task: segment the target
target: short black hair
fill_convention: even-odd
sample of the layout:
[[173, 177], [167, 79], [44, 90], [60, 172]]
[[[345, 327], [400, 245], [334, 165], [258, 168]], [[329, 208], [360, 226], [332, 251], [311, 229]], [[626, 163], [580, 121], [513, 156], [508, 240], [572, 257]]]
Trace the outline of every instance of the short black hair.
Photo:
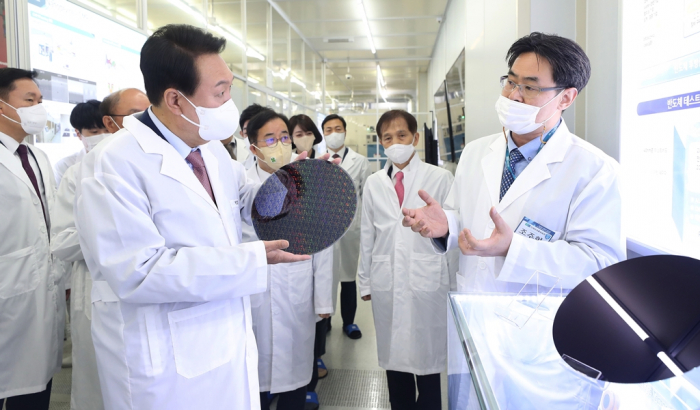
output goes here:
[[552, 68], [553, 79], [556, 85], [567, 88], [575, 88], [580, 92], [587, 84], [590, 78], [591, 70], [590, 60], [580, 46], [575, 41], [556, 35], [534, 32], [517, 40], [509, 49], [506, 58], [509, 69], [513, 66], [516, 59], [522, 54], [532, 52], [548, 61]]
[[316, 125], [310, 117], [304, 114], [299, 114], [294, 116], [289, 119], [289, 131], [292, 135], [297, 126], [301, 128], [305, 132], [312, 132], [314, 136], [314, 145], [318, 144], [324, 140], [321, 134]]
[[279, 119], [283, 120], [289, 131], [289, 120], [285, 115], [278, 113], [273, 110], [269, 109], [265, 109], [253, 117], [248, 124], [247, 131], [248, 138], [251, 145], [255, 145], [257, 143], [257, 139], [259, 130], [269, 122], [275, 119]]
[[268, 107], [264, 107], [258, 104], [254, 103], [243, 110], [240, 115], [239, 122], [240, 129], [242, 130], [246, 122], [250, 120], [262, 111], [267, 110], [274, 111]]
[[70, 115], [70, 122], [73, 127], [74, 128], [81, 132], [85, 129], [94, 129], [92, 128], [104, 129], [105, 127], [102, 120], [102, 115], [100, 111], [100, 101], [96, 100], [89, 100], [89, 101], [77, 104], [72, 111]]
[[2, 68], [0, 71], [0, 98], [5, 100], [9, 97], [9, 93], [13, 91], [16, 87], [15, 82], [21, 79], [27, 79], [34, 80], [38, 74], [34, 70], [30, 71], [16, 68]]
[[200, 80], [195, 61], [198, 57], [208, 54], [220, 54], [225, 48], [226, 40], [215, 36], [199, 28], [189, 25], [177, 24], [171, 24], [162, 27], [155, 31], [146, 41], [141, 49], [140, 68], [143, 75], [147, 97], [155, 106], [159, 106], [163, 99], [164, 91], [173, 87], [187, 96], [194, 94]]
[[400, 118], [404, 119], [408, 127], [408, 129], [412, 134], [416, 134], [417, 130], [417, 121], [414, 116], [406, 111], [402, 110], [391, 110], [384, 113], [379, 119], [376, 126], [376, 131], [379, 138], [381, 138], [382, 134], [382, 127], [386, 124], [388, 125], [395, 120]]
[[326, 123], [329, 121], [336, 119], [340, 120], [342, 122], [343, 126], [344, 129], [347, 130], [346, 122], [343, 117], [340, 116], [336, 114], [332, 114], [325, 117], [325, 118], [322, 123], [322, 128], [324, 128]]

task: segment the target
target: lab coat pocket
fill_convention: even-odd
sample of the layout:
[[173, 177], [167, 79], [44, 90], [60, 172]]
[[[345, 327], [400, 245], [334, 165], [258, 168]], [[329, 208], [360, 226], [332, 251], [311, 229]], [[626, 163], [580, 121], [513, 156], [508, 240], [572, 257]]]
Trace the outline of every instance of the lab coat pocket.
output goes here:
[[0, 295], [0, 299], [5, 299], [32, 291], [37, 288], [40, 280], [37, 270], [36, 260], [34, 254], [34, 248], [30, 246], [0, 257]]
[[234, 353], [234, 341], [235, 333], [232, 322], [232, 310], [228, 299], [223, 301], [209, 302], [191, 308], [169, 312], [168, 316], [177, 373], [187, 378], [193, 378], [204, 374], [232, 360]]
[[392, 287], [393, 275], [390, 255], [372, 255], [371, 271], [370, 275], [371, 289], [372, 292], [377, 291], [390, 291]]
[[411, 289], [418, 291], [437, 291], [440, 285], [443, 270], [443, 264], [446, 264], [443, 255], [417, 254], [413, 254], [410, 259], [410, 270], [409, 281]]
[[313, 290], [313, 276], [312, 261], [304, 261], [296, 263], [290, 265], [287, 276], [288, 280], [288, 292], [290, 300], [293, 304], [299, 304], [304, 303], [310, 300]]

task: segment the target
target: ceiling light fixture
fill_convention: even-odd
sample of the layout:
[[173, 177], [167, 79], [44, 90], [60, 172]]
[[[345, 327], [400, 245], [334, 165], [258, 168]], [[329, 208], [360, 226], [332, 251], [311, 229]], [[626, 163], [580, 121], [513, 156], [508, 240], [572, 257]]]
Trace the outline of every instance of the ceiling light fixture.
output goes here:
[[371, 51], [374, 54], [376, 54], [376, 50], [373, 39], [369, 24], [365, 6], [363, 0], [359, 0], [361, 10], [361, 14], [362, 18], [365, 28], [368, 39], [370, 43]]

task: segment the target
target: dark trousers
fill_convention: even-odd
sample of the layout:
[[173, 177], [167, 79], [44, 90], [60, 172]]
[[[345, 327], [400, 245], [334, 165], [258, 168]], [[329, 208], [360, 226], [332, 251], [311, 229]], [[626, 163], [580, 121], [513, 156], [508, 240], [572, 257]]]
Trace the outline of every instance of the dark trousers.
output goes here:
[[[387, 377], [390, 401], [392, 410], [441, 410], [441, 403], [440, 374], [435, 374], [420, 376], [409, 373], [394, 371], [387, 371]], [[418, 397], [416, 398], [416, 387]]]
[[341, 308], [341, 314], [343, 322], [343, 328], [354, 323], [357, 306], [357, 297], [356, 280], [351, 282], [341, 282], [340, 302]]
[[52, 384], [52, 380], [50, 380], [45, 391], [29, 394], [16, 396], [5, 398], [7, 399], [0, 398], [0, 408], [1, 410], [5, 399], [7, 402], [6, 410], [48, 410], [50, 401], [51, 390]]
[[325, 349], [328, 325], [330, 318], [326, 318], [316, 323], [314, 346], [314, 356], [312, 378], [307, 387], [307, 392], [314, 392], [318, 382], [318, 364], [317, 359], [325, 354]]
[[[278, 398], [277, 406], [277, 410], [304, 410], [306, 399], [306, 386], [303, 386], [295, 390], [277, 394]], [[261, 410], [269, 410], [270, 403], [268, 400], [268, 392], [260, 392]]]

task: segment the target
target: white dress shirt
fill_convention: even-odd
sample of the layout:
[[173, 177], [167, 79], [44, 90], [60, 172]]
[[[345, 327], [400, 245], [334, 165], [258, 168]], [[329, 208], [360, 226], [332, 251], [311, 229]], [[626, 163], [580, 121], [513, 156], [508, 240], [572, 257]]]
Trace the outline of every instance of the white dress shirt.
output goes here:
[[[50, 229], [49, 205], [47, 202], [45, 188], [44, 186], [42, 173], [29, 145], [24, 142], [22, 144], [28, 147], [29, 154], [28, 155], [30, 165], [35, 175], [38, 185], [42, 202], [44, 206], [48, 228]], [[21, 160], [17, 151], [20, 144], [13, 138], [1, 132], [0, 133], [0, 142], [9, 150], [13, 153], [18, 163], [21, 165]]]

